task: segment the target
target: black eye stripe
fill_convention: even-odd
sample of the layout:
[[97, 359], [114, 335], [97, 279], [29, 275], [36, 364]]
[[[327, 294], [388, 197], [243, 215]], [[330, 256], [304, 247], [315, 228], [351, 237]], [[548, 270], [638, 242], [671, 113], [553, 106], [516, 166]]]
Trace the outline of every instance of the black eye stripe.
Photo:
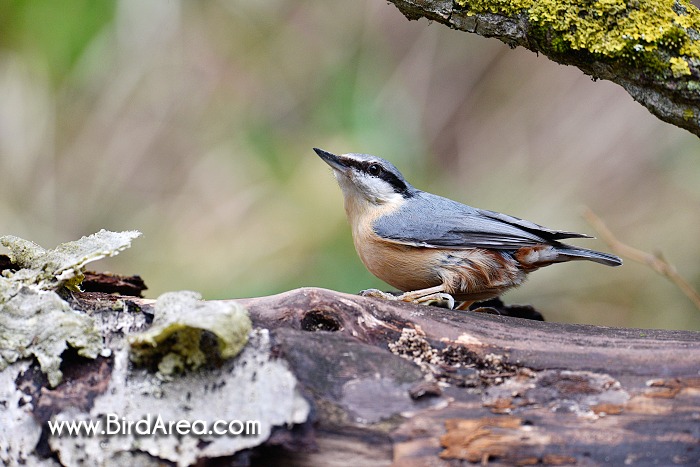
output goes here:
[[[382, 179], [391, 185], [396, 191], [396, 192], [401, 194], [405, 197], [410, 197], [411, 193], [406, 183], [402, 179], [382, 165], [380, 162], [374, 161], [359, 161], [351, 159], [348, 159], [343, 161], [347, 165], [357, 169], [369, 175]], [[369, 168], [373, 165], [378, 165], [381, 169], [379, 174], [373, 175], [370, 173]]]
[[403, 193], [407, 191], [407, 186], [404, 181], [399, 178], [394, 174], [384, 169], [378, 177], [384, 180], [395, 188], [399, 193]]
[[346, 159], [348, 160], [343, 160], [343, 163], [348, 166], [351, 167], [355, 168], [362, 171], [365, 171], [364, 165], [360, 162], [352, 159]]

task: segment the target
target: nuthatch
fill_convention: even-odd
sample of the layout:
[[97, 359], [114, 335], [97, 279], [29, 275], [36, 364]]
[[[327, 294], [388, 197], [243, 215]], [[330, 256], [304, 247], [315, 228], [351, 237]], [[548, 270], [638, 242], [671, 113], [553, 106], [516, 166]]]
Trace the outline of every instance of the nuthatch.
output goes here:
[[350, 153], [338, 156], [314, 147], [315, 152], [331, 167], [343, 193], [346, 214], [351, 225], [354, 245], [363, 263], [372, 274], [405, 293], [397, 298], [372, 289], [367, 295], [418, 302], [447, 300], [451, 309], [455, 300], [463, 302], [461, 309], [473, 302], [491, 298], [523, 283], [527, 273], [550, 264], [575, 260], [588, 260], [610, 266], [618, 266], [623, 263], [617, 256], [564, 244], [558, 240], [573, 238], [592, 238], [587, 235], [571, 232], [554, 230], [512, 216], [468, 206], [415, 188], [409, 184], [395, 166], [386, 160], [371, 155]]

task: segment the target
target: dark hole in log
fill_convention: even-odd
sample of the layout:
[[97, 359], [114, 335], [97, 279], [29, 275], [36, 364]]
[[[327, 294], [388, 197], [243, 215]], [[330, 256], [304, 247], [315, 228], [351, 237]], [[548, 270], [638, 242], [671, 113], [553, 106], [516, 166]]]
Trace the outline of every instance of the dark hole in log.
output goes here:
[[9, 256], [5, 255], [0, 255], [0, 271], [6, 270], [15, 271], [19, 269], [19, 267], [13, 264], [10, 259]]
[[340, 322], [331, 312], [322, 310], [311, 310], [305, 314], [301, 321], [301, 326], [302, 330], [314, 332], [319, 331], [327, 331], [334, 332], [339, 331], [343, 328]]

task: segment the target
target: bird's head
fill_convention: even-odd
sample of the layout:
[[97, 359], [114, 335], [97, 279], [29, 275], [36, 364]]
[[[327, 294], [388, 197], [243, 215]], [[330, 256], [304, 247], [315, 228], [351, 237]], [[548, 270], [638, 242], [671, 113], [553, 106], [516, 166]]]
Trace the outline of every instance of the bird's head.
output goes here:
[[395, 166], [386, 160], [372, 155], [352, 153], [340, 155], [336, 155], [320, 149], [314, 148], [315, 152], [331, 167], [344, 195], [346, 201], [364, 201], [377, 205], [389, 203], [395, 203], [412, 196], [414, 189], [404, 178]]

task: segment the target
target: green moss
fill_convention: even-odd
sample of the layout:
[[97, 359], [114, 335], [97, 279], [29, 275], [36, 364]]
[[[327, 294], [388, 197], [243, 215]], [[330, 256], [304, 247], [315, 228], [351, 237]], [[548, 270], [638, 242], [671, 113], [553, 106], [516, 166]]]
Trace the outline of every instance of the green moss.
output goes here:
[[688, 108], [686, 108], [683, 113], [683, 117], [684, 119], [689, 121], [694, 119], [695, 117], [695, 113], [692, 109]]
[[[630, 42], [621, 52], [617, 58], [628, 65], [639, 68], [643, 68], [655, 75], [662, 75], [669, 70], [669, 63], [654, 50], [636, 42]], [[603, 55], [601, 59], [606, 58]]]
[[585, 51], [599, 60], [621, 60], [656, 74], [672, 74], [677, 77], [690, 74], [687, 60], [681, 57], [700, 59], [700, 45], [687, 34], [688, 29], [700, 30], [700, 11], [686, 0], [540, 0], [536, 2], [532, 0], [456, 0], [470, 14], [491, 12], [510, 16], [526, 14], [535, 36], [547, 38], [546, 45], [552, 53], [563, 54], [574, 50]]
[[687, 33], [681, 28], [677, 26], [672, 27], [659, 39], [658, 44], [672, 52], [679, 52], [682, 47], [691, 40], [687, 37]]
[[534, 3], [534, 0], [476, 0], [472, 1], [464, 0], [457, 0], [457, 4], [468, 9], [469, 12], [474, 13], [481, 13], [485, 12], [498, 13], [504, 13], [508, 15], [514, 14], [527, 9], [531, 8]]

